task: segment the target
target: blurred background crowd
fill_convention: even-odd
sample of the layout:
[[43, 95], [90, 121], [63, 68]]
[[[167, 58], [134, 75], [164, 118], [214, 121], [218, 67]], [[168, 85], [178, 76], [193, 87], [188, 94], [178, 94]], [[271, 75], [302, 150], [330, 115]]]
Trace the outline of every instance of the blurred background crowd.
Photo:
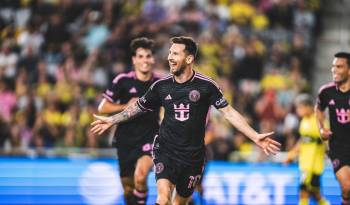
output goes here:
[[[129, 44], [133, 38], [144, 36], [154, 39], [156, 43], [155, 55], [156, 59], [155, 71], [165, 76], [168, 72], [167, 57], [170, 37], [181, 35], [192, 36], [199, 44], [199, 54], [195, 70], [211, 77], [218, 82], [229, 102], [246, 117], [252, 126], [261, 132], [275, 131], [275, 136], [283, 145], [283, 150], [288, 151], [295, 143], [298, 138], [297, 129], [299, 120], [294, 111], [293, 100], [298, 93], [312, 91], [312, 83], [311, 72], [314, 66], [315, 41], [322, 30], [321, 18], [322, 14], [321, 0], [145, 0], [1, 0], [0, 6], [0, 155], [11, 155], [46, 154], [53, 150], [58, 153], [66, 148], [81, 150], [98, 150], [109, 147], [108, 137], [96, 137], [89, 132], [89, 125], [102, 97], [102, 93], [117, 74], [132, 69]], [[216, 110], [212, 108], [206, 134], [206, 140], [213, 153], [213, 159], [218, 160], [251, 161], [261, 161], [265, 160], [254, 145], [220, 116]]]

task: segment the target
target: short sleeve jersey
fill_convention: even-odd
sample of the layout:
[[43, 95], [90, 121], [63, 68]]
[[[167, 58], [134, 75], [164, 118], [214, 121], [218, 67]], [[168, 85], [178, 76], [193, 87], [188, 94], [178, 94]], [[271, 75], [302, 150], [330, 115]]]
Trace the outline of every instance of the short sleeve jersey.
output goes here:
[[[141, 146], [146, 143], [152, 143], [155, 136], [159, 129], [159, 109], [157, 109], [156, 112], [151, 112], [145, 113], [138, 117], [125, 122], [119, 124], [115, 134], [115, 138], [117, 146], [132, 147]], [[155, 81], [160, 79], [153, 74], [152, 80], [146, 81], [141, 81], [137, 79], [134, 71], [127, 73], [122, 73], [116, 76], [112, 82], [109, 88], [104, 92], [103, 97], [110, 102], [115, 103], [125, 104], [131, 99], [135, 97], [141, 97], [145, 94], [147, 90]]]
[[206, 117], [210, 106], [212, 105], [218, 109], [226, 107], [228, 104], [218, 86], [213, 80], [199, 73], [194, 72], [193, 76], [187, 81], [183, 83], [177, 83], [172, 74], [154, 83], [143, 97], [138, 100], [138, 106], [143, 110], [152, 110], [156, 109], [160, 106], [164, 107], [165, 113], [164, 118], [160, 127], [159, 135], [157, 140], [161, 147], [162, 151], [166, 152], [172, 159], [188, 164], [199, 162], [204, 160], [204, 141]]
[[317, 108], [323, 112], [328, 107], [330, 121], [330, 125], [332, 133], [333, 133], [329, 140], [330, 152], [334, 151], [349, 154], [350, 146], [350, 118], [348, 113], [350, 112], [350, 89], [346, 92], [341, 92], [338, 88], [335, 83], [332, 82], [322, 86], [319, 91], [317, 101]]

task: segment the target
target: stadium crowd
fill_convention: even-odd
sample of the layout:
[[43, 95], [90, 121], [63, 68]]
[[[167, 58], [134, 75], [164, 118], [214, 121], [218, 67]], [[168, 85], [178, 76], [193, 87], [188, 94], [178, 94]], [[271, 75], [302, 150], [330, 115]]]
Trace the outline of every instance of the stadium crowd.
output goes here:
[[[8, 155], [24, 154], [29, 150], [41, 151], [55, 147], [108, 148], [107, 138], [96, 137], [89, 132], [89, 125], [100, 101], [102, 93], [111, 81], [118, 73], [131, 70], [129, 44], [133, 38], [144, 36], [154, 39], [157, 45], [155, 50], [156, 62], [155, 71], [162, 75], [168, 74], [167, 54], [169, 47], [169, 39], [176, 35], [190, 35], [199, 43], [200, 52], [196, 70], [215, 79], [220, 85], [226, 97], [239, 112], [243, 113], [250, 123], [261, 132], [275, 131], [275, 136], [283, 145], [283, 150], [289, 150], [295, 143], [298, 138], [297, 129], [299, 120], [294, 110], [293, 101], [298, 93], [311, 91], [315, 41], [322, 28], [320, 20], [321, 12], [321, 0], [124, 0], [5, 0], [0, 3], [0, 153]], [[206, 134], [207, 145], [213, 150], [213, 160], [264, 160], [262, 155], [252, 155], [256, 149], [242, 134], [236, 131], [212, 108]]]

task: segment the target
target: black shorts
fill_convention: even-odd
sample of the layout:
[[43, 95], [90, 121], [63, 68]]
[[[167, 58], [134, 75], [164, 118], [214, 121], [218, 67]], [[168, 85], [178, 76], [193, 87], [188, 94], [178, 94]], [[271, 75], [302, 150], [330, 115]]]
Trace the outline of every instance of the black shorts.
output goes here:
[[335, 173], [340, 170], [343, 166], [350, 166], [350, 156], [347, 152], [346, 154], [339, 152], [335, 152], [331, 150], [328, 153], [328, 155], [331, 160], [334, 172]]
[[133, 177], [135, 172], [136, 164], [138, 159], [145, 155], [151, 156], [152, 147], [152, 143], [147, 143], [142, 146], [135, 148], [127, 148], [122, 146], [118, 146], [117, 150], [118, 160], [120, 172], [120, 177]]
[[160, 150], [159, 144], [155, 143], [153, 149], [153, 159], [155, 170], [156, 180], [161, 179], [166, 179], [175, 185], [176, 191], [180, 196], [186, 198], [191, 196], [196, 186], [201, 180], [203, 174], [204, 168], [204, 162], [202, 163], [192, 165], [188, 165], [175, 160], [170, 155], [166, 153], [162, 153], [161, 148]]
[[313, 189], [314, 188], [320, 188], [320, 175], [314, 173], [306, 172], [302, 172], [301, 175], [301, 180], [300, 187], [302, 190], [306, 190], [308, 191]]

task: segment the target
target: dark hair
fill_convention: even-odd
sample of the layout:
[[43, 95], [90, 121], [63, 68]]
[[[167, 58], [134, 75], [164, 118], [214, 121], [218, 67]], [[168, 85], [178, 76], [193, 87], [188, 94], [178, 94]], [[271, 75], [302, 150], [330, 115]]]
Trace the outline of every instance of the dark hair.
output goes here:
[[339, 52], [335, 54], [334, 57], [339, 58], [345, 58], [347, 61], [348, 67], [350, 67], [350, 53], [344, 52]]
[[304, 93], [303, 94], [299, 94], [296, 98], [295, 100], [295, 104], [298, 105], [313, 106], [314, 104], [314, 102], [312, 96], [308, 94]]
[[136, 51], [138, 48], [142, 48], [151, 50], [153, 54], [154, 48], [154, 41], [145, 37], [139, 37], [141, 38], [137, 38], [131, 41], [130, 45], [130, 49], [132, 54], [132, 56], [134, 56], [136, 55]]
[[193, 55], [195, 59], [196, 57], [198, 48], [196, 42], [192, 39], [194, 38], [183, 36], [178, 36], [180, 37], [175, 37], [171, 38], [171, 43], [182, 44], [186, 45], [185, 46], [185, 51], [187, 51], [189, 55]]

